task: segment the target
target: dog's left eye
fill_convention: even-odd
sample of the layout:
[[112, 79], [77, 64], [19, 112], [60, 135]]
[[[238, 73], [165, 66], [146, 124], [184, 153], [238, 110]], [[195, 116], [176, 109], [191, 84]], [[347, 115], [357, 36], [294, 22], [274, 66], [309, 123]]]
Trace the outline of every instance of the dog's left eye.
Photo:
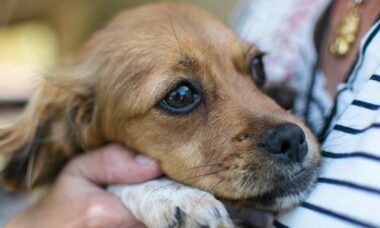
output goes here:
[[178, 85], [173, 89], [159, 102], [159, 106], [165, 110], [170, 112], [171, 113], [177, 114], [186, 113], [193, 110], [196, 106], [200, 104], [201, 100], [201, 98], [199, 90], [194, 86], [189, 83], [183, 83]]
[[264, 68], [263, 59], [264, 54], [261, 54], [254, 56], [251, 60], [249, 65], [252, 78], [256, 85], [260, 86], [264, 85], [264, 84], [266, 80], [266, 76]]

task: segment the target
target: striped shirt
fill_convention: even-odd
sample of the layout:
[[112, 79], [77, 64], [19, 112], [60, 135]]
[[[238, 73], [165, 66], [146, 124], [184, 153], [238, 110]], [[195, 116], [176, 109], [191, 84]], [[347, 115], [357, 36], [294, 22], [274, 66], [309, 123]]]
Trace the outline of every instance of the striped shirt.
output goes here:
[[[314, 45], [312, 36], [317, 20], [329, 4], [328, 0], [286, 0], [280, 1], [272, 0], [259, 0], [255, 1], [243, 1], [237, 11], [237, 18], [235, 22], [235, 27], [240, 34], [252, 42], [260, 35], [254, 32], [247, 32], [252, 27], [268, 26], [267, 20], [257, 20], [257, 12], [270, 12], [269, 16], [277, 15], [282, 26], [274, 25], [267, 30], [272, 30], [275, 35], [260, 44], [264, 47], [277, 48], [265, 42], [277, 42], [283, 38], [282, 45], [292, 48], [291, 59], [284, 62], [279, 60], [279, 56], [275, 56], [266, 63], [278, 69], [268, 72], [270, 77], [276, 80], [287, 80], [292, 82], [297, 88], [307, 88], [306, 92], [302, 89], [297, 104], [305, 104], [296, 113], [310, 124], [315, 133], [322, 133], [322, 145], [323, 165], [321, 173], [315, 188], [303, 204], [292, 210], [279, 216], [275, 222], [275, 226], [280, 227], [380, 227], [380, 19], [374, 22], [372, 27], [361, 41], [359, 53], [356, 61], [345, 81], [338, 85], [338, 93], [334, 102], [328, 95], [325, 88], [325, 81], [323, 73], [316, 68], [318, 56]], [[290, 28], [287, 33], [281, 33], [281, 28]], [[302, 76], [306, 77], [303, 81], [297, 79]], [[309, 7], [319, 10], [308, 11]], [[273, 1], [276, 1], [277, 7], [273, 7]], [[286, 54], [279, 54], [285, 59]], [[285, 68], [292, 68], [291, 72]], [[294, 35], [298, 38], [288, 37]], [[292, 15], [298, 12], [298, 16]], [[289, 71], [292, 75], [286, 75]], [[263, 5], [272, 6], [267, 8]]]

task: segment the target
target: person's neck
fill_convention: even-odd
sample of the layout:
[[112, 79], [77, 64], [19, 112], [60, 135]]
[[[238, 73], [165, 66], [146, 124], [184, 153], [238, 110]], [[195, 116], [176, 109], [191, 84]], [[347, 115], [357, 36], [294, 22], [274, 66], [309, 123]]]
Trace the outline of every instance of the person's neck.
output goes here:
[[338, 57], [330, 53], [329, 47], [334, 38], [336, 29], [339, 23], [345, 18], [348, 9], [348, 5], [352, 1], [342, 0], [334, 0], [332, 7], [325, 38], [324, 39], [320, 56], [322, 69], [326, 76], [327, 84], [327, 89], [332, 96], [335, 96], [336, 92], [336, 86], [343, 81], [356, 58], [358, 52], [360, 41], [364, 36], [368, 30], [372, 27], [373, 23], [380, 14], [380, 0], [364, 0], [361, 7], [360, 24], [355, 40], [350, 48], [349, 52], [344, 56]]

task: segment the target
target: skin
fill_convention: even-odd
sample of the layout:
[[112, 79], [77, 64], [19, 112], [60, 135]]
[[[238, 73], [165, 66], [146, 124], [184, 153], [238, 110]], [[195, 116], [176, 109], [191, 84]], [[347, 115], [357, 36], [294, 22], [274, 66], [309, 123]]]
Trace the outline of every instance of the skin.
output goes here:
[[336, 96], [336, 88], [338, 84], [344, 80], [351, 66], [356, 58], [360, 42], [363, 37], [373, 24], [374, 21], [380, 13], [380, 1], [376, 0], [364, 0], [361, 10], [361, 19], [359, 29], [356, 40], [354, 41], [348, 54], [342, 57], [337, 57], [331, 54], [328, 47], [334, 38], [335, 30], [338, 24], [345, 16], [347, 12], [348, 4], [352, 1], [342, 0], [335, 0], [332, 9], [331, 16], [327, 30], [326, 39], [324, 39], [321, 52], [321, 66], [326, 76], [327, 82], [327, 89], [332, 96]]
[[55, 182], [47, 195], [41, 201], [24, 211], [12, 217], [5, 226], [6, 228], [39, 227], [129, 227], [139, 228], [144, 226], [132, 217], [130, 213], [117, 198], [108, 192], [104, 191], [99, 185], [120, 184], [130, 184], [143, 182], [161, 175], [159, 168], [158, 163], [153, 160], [146, 157], [138, 156], [118, 145], [110, 145], [80, 156], [70, 162], [63, 170]]

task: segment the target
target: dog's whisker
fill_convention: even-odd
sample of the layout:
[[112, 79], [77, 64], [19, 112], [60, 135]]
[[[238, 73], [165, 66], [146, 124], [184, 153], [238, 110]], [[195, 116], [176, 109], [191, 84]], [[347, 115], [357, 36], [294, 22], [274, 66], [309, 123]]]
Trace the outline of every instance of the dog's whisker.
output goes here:
[[338, 147], [343, 144], [345, 143], [343, 142], [335, 144], [330, 144], [326, 146], [323, 146], [323, 149], [326, 150], [326, 149], [329, 150], [329, 149]]
[[[336, 136], [332, 138], [329, 138], [329, 141], [336, 141], [336, 140], [344, 137], [346, 135], [342, 134], [337, 136]], [[331, 144], [326, 147], [324, 144], [323, 148], [327, 148], [339, 146], [344, 142], [337, 142], [337, 144]], [[347, 126], [346, 124], [346, 127], [353, 128], [360, 128], [359, 126], [355, 125], [349, 125]], [[326, 134], [322, 135], [322, 138], [324, 138], [329, 135], [328, 134], [330, 132], [327, 132]]]
[[224, 169], [220, 169], [218, 170], [210, 173], [198, 175], [197, 176], [193, 176], [189, 178], [184, 179], [183, 181], [187, 181], [202, 177], [213, 175], [217, 174], [218, 173], [221, 171], [225, 170]]
[[177, 34], [174, 28], [174, 26], [170, 17], [171, 16], [167, 16], [169, 17], [169, 20], [172, 32], [176, 40], [179, 50], [180, 50], [181, 56], [184, 56], [184, 54], [179, 41]]
[[217, 153], [216, 152], [218, 151], [214, 150], [209, 158], [205, 164], [208, 164], [216, 160], [217, 159], [218, 159]]
[[339, 139], [340, 139], [346, 135], [340, 134], [342, 135], [333, 136], [335, 137], [330, 137], [329, 140], [335, 141]]
[[[322, 139], [323, 139], [327, 138], [329, 134], [330, 134], [333, 129], [329, 129], [329, 131], [325, 132], [326, 133], [320, 135], [319, 137]], [[337, 138], [332, 138], [328, 139], [331, 141], [332, 140], [336, 141], [335, 140], [344, 136], [343, 134], [341, 135], [335, 137]], [[354, 125], [349, 125], [347, 126], [346, 124], [346, 127], [353, 128], [360, 128], [360, 126]], [[351, 118], [347, 118], [346, 120], [351, 120]], [[352, 117], [352, 119], [354, 119], [357, 117]]]
[[[215, 175], [215, 174], [220, 173], [218, 172], [225, 170], [223, 169], [219, 169], [219, 170], [209, 173], [198, 175], [187, 178], [183, 180], [180, 181], [185, 182], [191, 180], [192, 180], [203, 177]], [[178, 184], [176, 183], [172, 183], [164, 186], [162, 186], [153, 190], [152, 192], [171, 186], [175, 184]]]
[[275, 32], [273, 31], [268, 33], [267, 33], [260, 37], [255, 40], [252, 41], [255, 43], [257, 43], [263, 40], [275, 35]]
[[215, 152], [213, 154], [207, 162], [201, 165], [196, 166], [181, 170], [175, 173], [177, 174], [187, 171], [200, 168], [206, 168], [210, 167], [217, 166], [221, 165], [221, 163], [214, 163], [210, 164], [211, 162], [216, 160], [217, 158]]
[[193, 167], [192, 167], [178, 171], [174, 174], [174, 176], [181, 173], [191, 170], [205, 168], [217, 166], [221, 165], [220, 163], [216, 163], [214, 164], [205, 164]]
[[[204, 192], [206, 193], [203, 193], [202, 197], [199, 198], [201, 199], [198, 199], [190, 210], [190, 212], [196, 208], [197, 205], [205, 198], [208, 193], [209, 192]], [[224, 183], [225, 179], [222, 179], [214, 185], [209, 191], [210, 192], [214, 192], [214, 191], [218, 185], [220, 185], [223, 181]], [[190, 214], [192, 213], [188, 213]]]

